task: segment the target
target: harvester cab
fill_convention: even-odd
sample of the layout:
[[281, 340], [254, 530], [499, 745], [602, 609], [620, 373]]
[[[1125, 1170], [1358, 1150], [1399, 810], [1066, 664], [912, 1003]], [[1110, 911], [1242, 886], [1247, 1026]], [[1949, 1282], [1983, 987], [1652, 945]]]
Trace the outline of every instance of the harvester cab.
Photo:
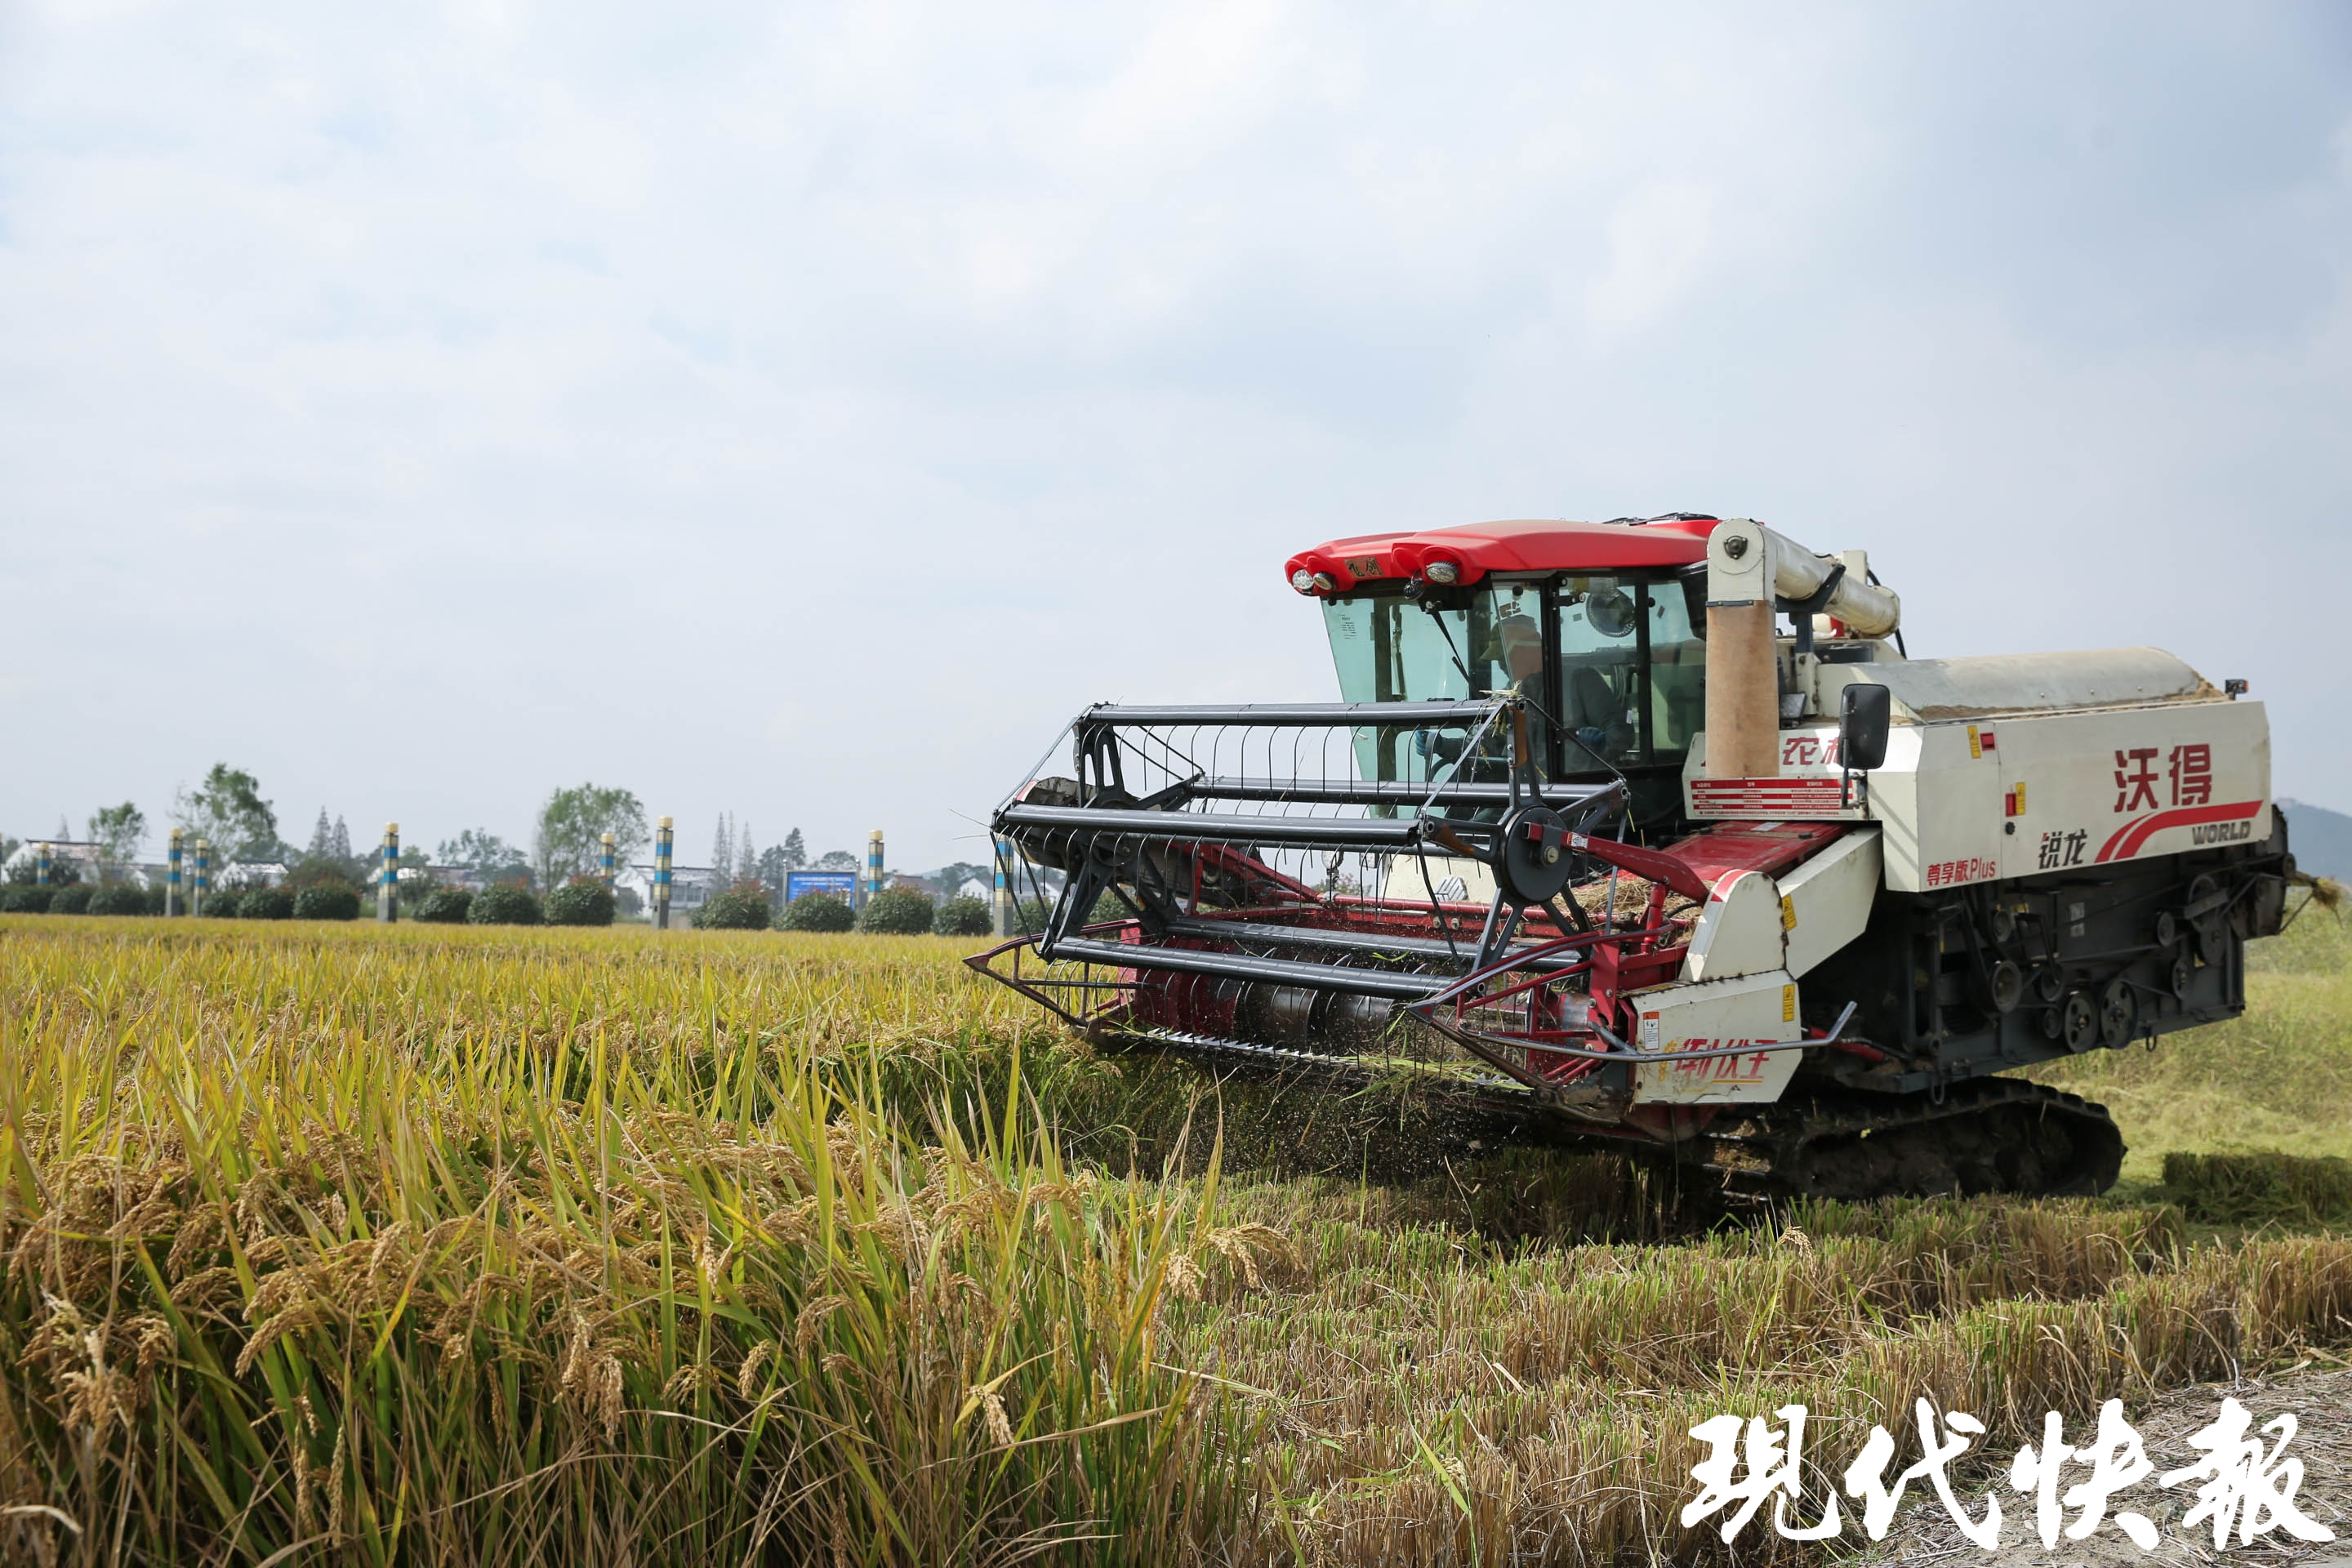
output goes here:
[[1398, 1074], [1548, 1139], [1643, 1151], [1714, 1173], [1733, 1193], [2088, 1192], [2113, 1182], [2124, 1147], [2104, 1110], [2003, 1071], [2233, 1016], [2244, 1007], [2243, 941], [2278, 930], [2294, 867], [2270, 793], [2265, 716], [2158, 649], [1912, 660], [1903, 644], [1900, 604], [1858, 552], [1822, 556], [1753, 521], [1679, 514], [1601, 524], [1531, 521], [1339, 539], [1291, 558], [1289, 585], [1320, 605], [1339, 679], [1339, 703], [1087, 709], [1066, 731], [1070, 771], [1025, 779], [992, 819], [1006, 879], [1050, 912], [971, 963], [1108, 1046], [1172, 1051], [1345, 1089]]

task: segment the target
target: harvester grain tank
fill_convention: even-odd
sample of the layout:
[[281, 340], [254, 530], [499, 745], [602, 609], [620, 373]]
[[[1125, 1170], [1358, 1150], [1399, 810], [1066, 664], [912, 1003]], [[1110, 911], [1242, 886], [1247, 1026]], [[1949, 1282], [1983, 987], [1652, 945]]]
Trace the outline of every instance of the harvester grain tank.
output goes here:
[[1907, 657], [1898, 601], [1858, 552], [1825, 556], [1750, 521], [1679, 514], [1601, 524], [1527, 521], [1336, 540], [1291, 558], [1288, 581], [1324, 615], [1343, 700], [1287, 705], [1088, 708], [1068, 728], [1070, 770], [1026, 779], [994, 816], [1011, 881], [1066, 874], [1045, 925], [971, 961], [1101, 1041], [1259, 1068], [1341, 1089], [1401, 1071], [1552, 1137], [1672, 1156], [1744, 1193], [2086, 1192], [2114, 1181], [2124, 1146], [2104, 1109], [2006, 1073], [2068, 1054], [2122, 1047], [2242, 1012], [2245, 940], [2278, 931], [2295, 871], [2271, 792], [2264, 710], [2157, 648], [1934, 659]]

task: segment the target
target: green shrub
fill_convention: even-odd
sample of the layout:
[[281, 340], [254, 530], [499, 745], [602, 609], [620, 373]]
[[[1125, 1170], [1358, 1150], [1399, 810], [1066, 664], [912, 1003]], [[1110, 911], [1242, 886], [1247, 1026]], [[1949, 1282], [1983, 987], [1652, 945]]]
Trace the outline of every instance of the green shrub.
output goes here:
[[237, 895], [239, 918], [260, 920], [284, 920], [291, 918], [295, 911], [293, 897], [281, 889], [273, 887], [260, 887], [242, 890]]
[[467, 921], [473, 895], [469, 890], [459, 888], [441, 888], [432, 891], [420, 901], [412, 917], [415, 921], [432, 923], [462, 923]]
[[1130, 920], [1134, 913], [1118, 893], [1107, 889], [1098, 896], [1088, 915], [1087, 923], [1090, 924]]
[[206, 918], [239, 918], [242, 913], [242, 896], [235, 889], [209, 891], [205, 898], [202, 913]]
[[614, 922], [616, 908], [615, 896], [595, 879], [577, 879], [553, 890], [545, 900], [543, 912], [546, 922], [551, 925], [583, 926], [606, 926]]
[[12, 882], [0, 889], [0, 911], [33, 913], [46, 912], [49, 908], [55, 889], [47, 886]]
[[55, 889], [49, 905], [49, 913], [78, 914], [86, 912], [93, 892], [92, 889], [86, 885], [75, 883]]
[[542, 923], [543, 916], [539, 900], [526, 889], [513, 884], [502, 884], [484, 889], [473, 897], [467, 918], [471, 923], [534, 925]]
[[1012, 928], [1016, 933], [1035, 934], [1043, 932], [1053, 910], [1054, 900], [1033, 898], [1018, 901], [1013, 909]]
[[939, 906], [933, 917], [932, 929], [935, 933], [944, 936], [966, 938], [990, 935], [993, 927], [988, 901], [978, 897], [960, 896], [945, 900]]
[[294, 895], [292, 911], [295, 918], [306, 920], [351, 921], [357, 918], [361, 910], [361, 899], [358, 890], [346, 883], [320, 880], [299, 889]]
[[355, 858], [346, 860], [305, 855], [290, 869], [278, 884], [299, 900], [301, 891], [315, 885], [357, 887], [363, 882], [373, 884], [372, 868], [368, 863]]
[[771, 912], [764, 887], [755, 883], [740, 883], [706, 900], [691, 911], [688, 919], [695, 929], [723, 930], [766, 930], [771, 925]]
[[167, 885], [159, 879], [143, 889], [144, 912], [150, 915], [160, 916], [167, 912]]
[[776, 922], [779, 929], [800, 931], [839, 932], [852, 930], [856, 921], [856, 913], [846, 901], [833, 894], [814, 892], [801, 895], [785, 907]]
[[935, 913], [929, 898], [912, 889], [886, 889], [871, 895], [858, 918], [857, 928], [862, 931], [876, 934], [907, 935], [929, 933]]
[[126, 883], [118, 883], [100, 887], [89, 892], [86, 912], [98, 915], [143, 915], [148, 913], [146, 889]]

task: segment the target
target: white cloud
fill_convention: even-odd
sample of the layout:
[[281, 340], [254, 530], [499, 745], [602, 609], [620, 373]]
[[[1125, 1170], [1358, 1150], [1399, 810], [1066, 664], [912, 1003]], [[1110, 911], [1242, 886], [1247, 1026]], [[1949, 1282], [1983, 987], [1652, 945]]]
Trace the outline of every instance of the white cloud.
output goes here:
[[[132, 794], [152, 806], [220, 756], [257, 770], [286, 809], [508, 833], [556, 779], [612, 778], [700, 834], [719, 808], [841, 848], [882, 825], [908, 865], [968, 856], [967, 826], [1085, 700], [1327, 692], [1318, 626], [1277, 575], [1297, 547], [1379, 527], [1708, 506], [1762, 515], [1825, 547], [1863, 544], [1906, 595], [1921, 647], [2163, 640], [2273, 697], [2283, 784], [2318, 801], [2352, 765], [2327, 674], [2348, 650], [2321, 594], [2346, 561], [2347, 149], [2352, 71], [2307, 36], [2326, 14], [2283, 9], [2262, 26], [2189, 9], [2019, 13], [1277, 5], [921, 7], [888, 3], [685, 12], [532, 6], [359, 15], [264, 0], [227, 29], [204, 7], [12, 11], [0, 63], [0, 584], [11, 609], [0, 724], [54, 727], [69, 709], [120, 716], [0, 778], [0, 828]], [[2261, 567], [2262, 616], [2216, 615], [2201, 551], [2217, 540]], [[2024, 563], [1993, 594], [1948, 565], [1958, 549], [2000, 549]]]

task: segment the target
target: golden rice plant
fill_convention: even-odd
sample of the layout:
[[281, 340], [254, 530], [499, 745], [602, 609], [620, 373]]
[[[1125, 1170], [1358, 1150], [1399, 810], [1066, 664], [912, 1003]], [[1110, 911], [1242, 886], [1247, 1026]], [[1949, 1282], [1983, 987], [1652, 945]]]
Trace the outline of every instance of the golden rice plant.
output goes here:
[[395, 934], [73, 931], [58, 922], [8, 931], [0, 963], [14, 1006], [0, 1020], [0, 1555], [31, 1562], [685, 1563], [1154, 1561], [1174, 1556], [1213, 1497], [1193, 1381], [1168, 1371], [1159, 1317], [1194, 1217], [1155, 1190], [1070, 1166], [1023, 1098], [933, 1108], [919, 1129], [878, 1113], [882, 1055], [855, 1037], [921, 1023], [922, 987], [874, 995], [855, 969], [634, 950], [623, 943]]

